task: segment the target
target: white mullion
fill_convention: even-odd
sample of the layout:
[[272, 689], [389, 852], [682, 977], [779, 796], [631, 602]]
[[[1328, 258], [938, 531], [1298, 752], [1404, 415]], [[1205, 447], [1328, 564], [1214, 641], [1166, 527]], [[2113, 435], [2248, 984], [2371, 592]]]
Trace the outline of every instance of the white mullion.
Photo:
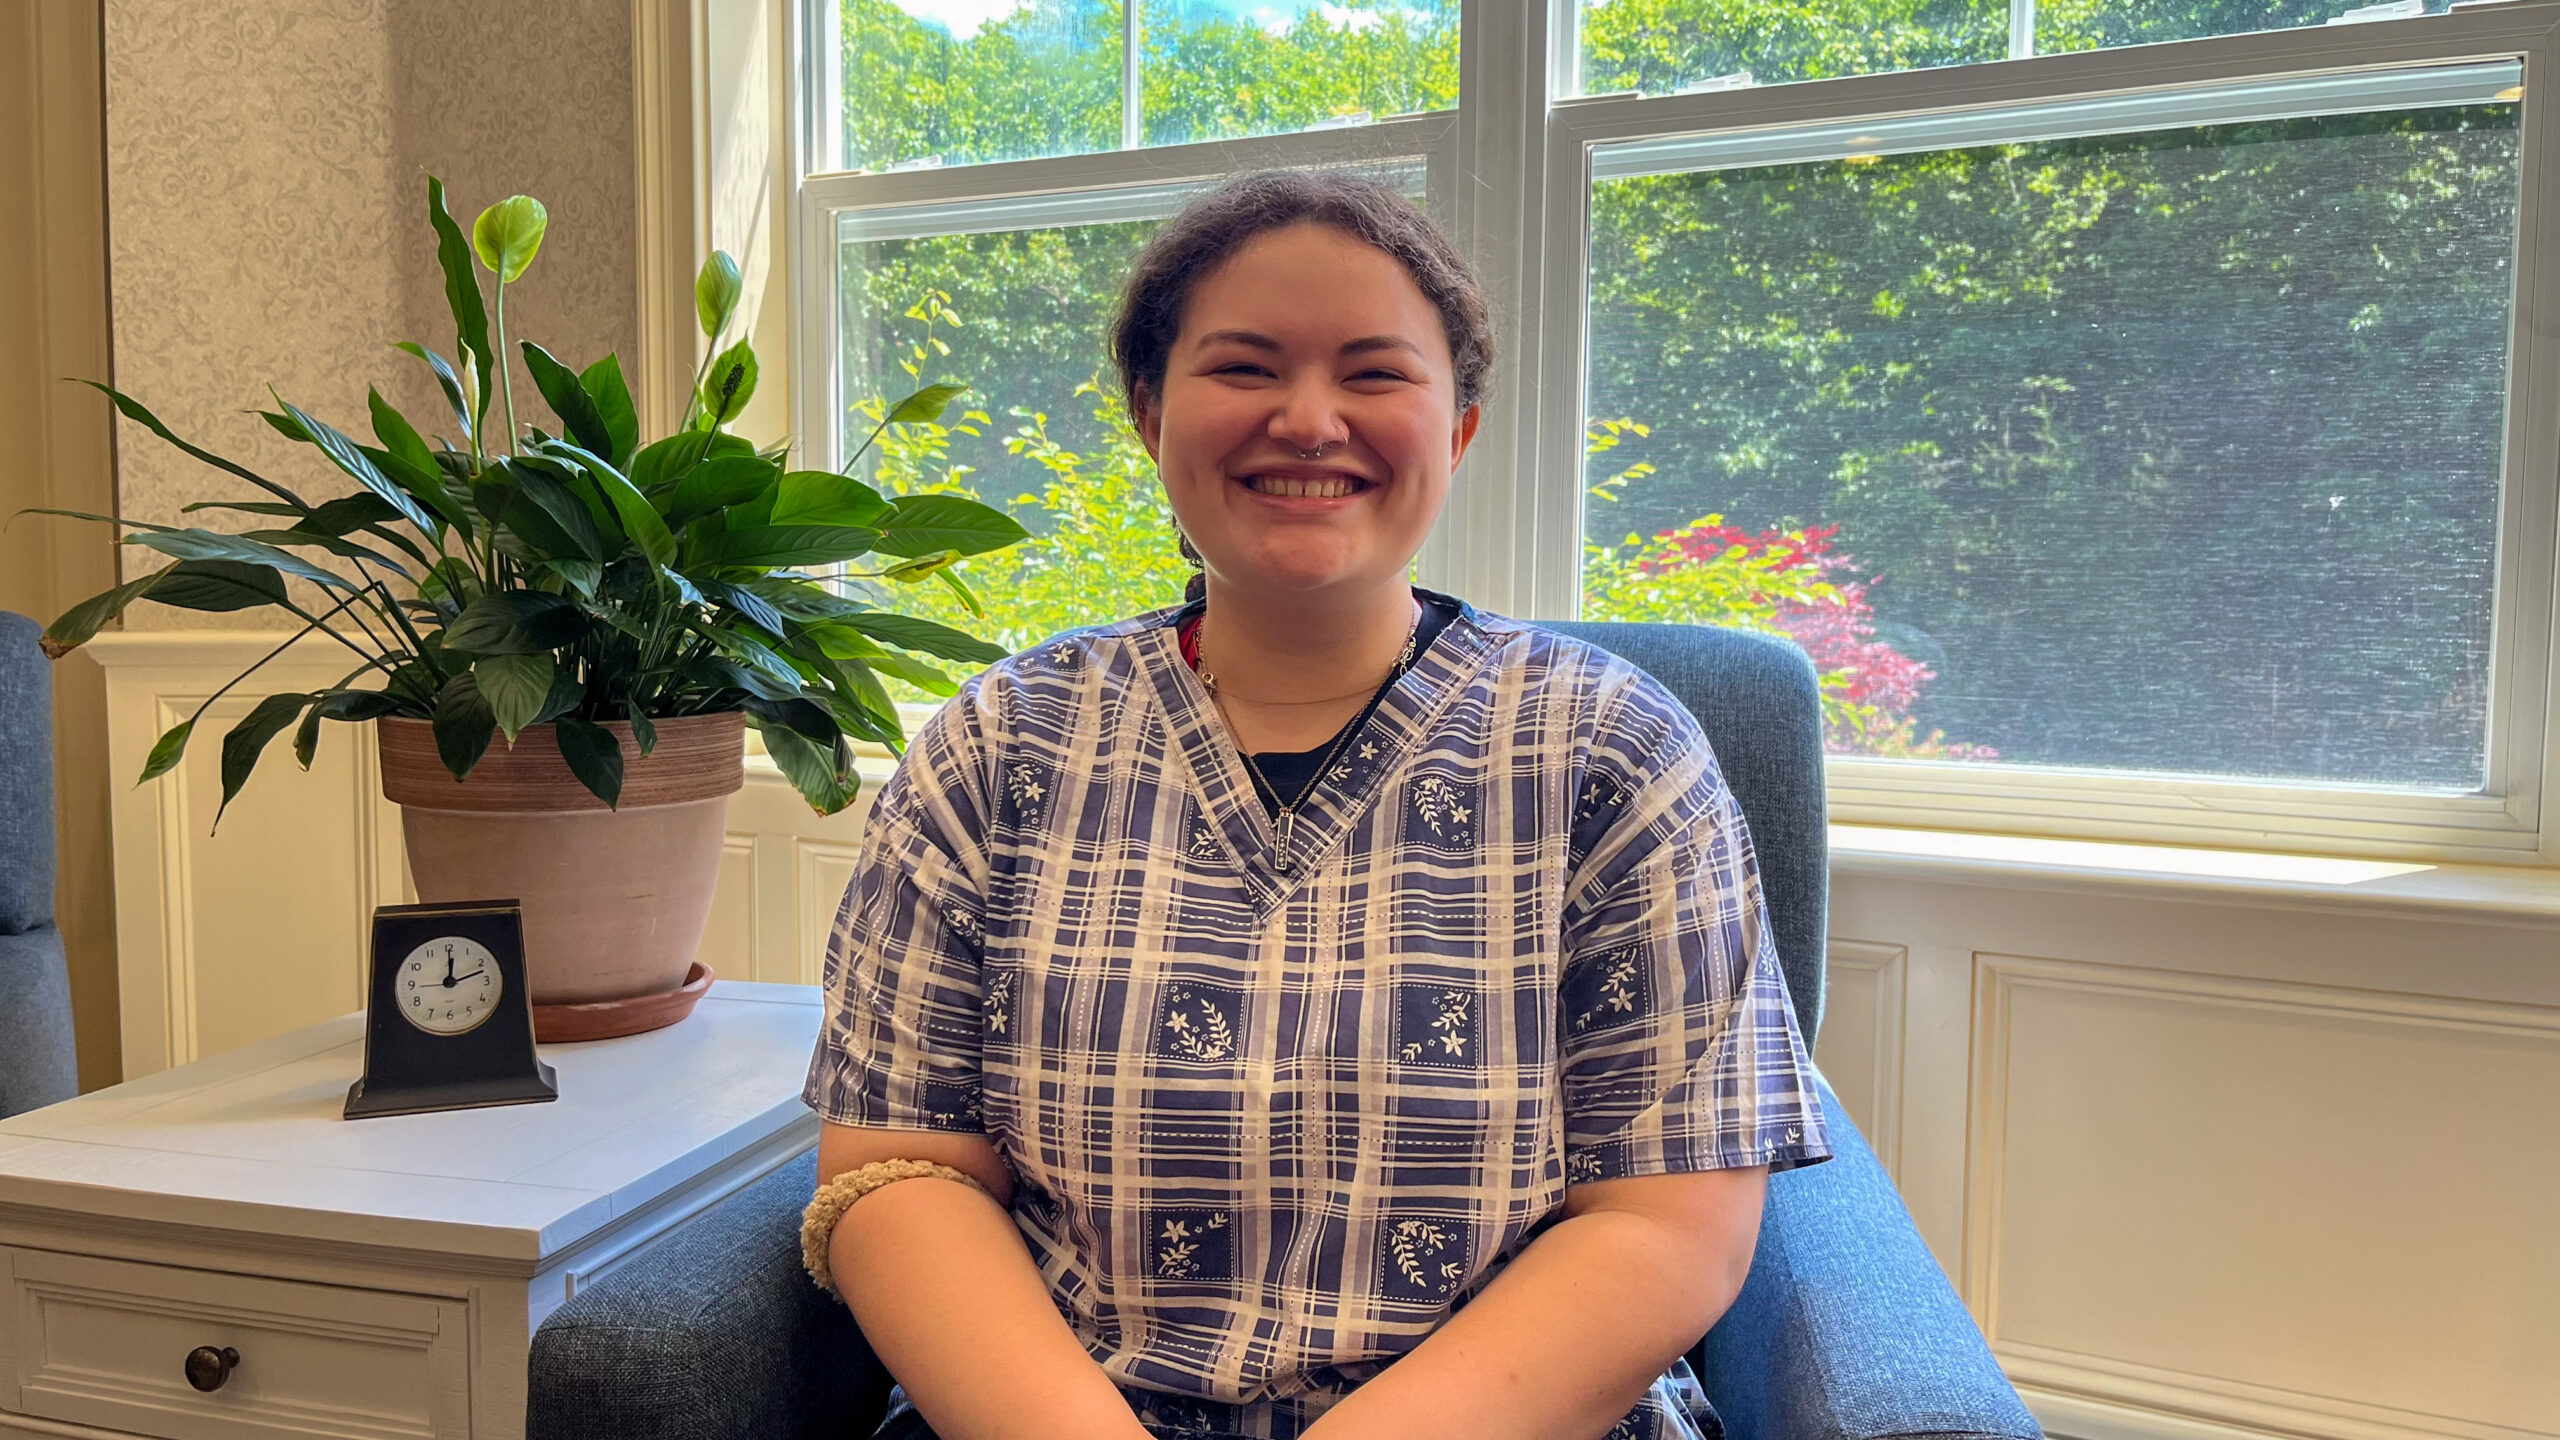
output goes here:
[[1477, 271], [1495, 328], [1496, 354], [1479, 431], [1419, 561], [1423, 581], [1498, 612], [1525, 613], [1530, 597], [1516, 559], [1530, 543], [1523, 525], [1536, 503], [1536, 396], [1542, 372], [1536, 263], [1542, 236], [1543, 189], [1539, 158], [1543, 151], [1554, 15], [1571, 10], [1577, 0], [1463, 0], [1461, 7], [1460, 96], [1449, 216], [1455, 237]]

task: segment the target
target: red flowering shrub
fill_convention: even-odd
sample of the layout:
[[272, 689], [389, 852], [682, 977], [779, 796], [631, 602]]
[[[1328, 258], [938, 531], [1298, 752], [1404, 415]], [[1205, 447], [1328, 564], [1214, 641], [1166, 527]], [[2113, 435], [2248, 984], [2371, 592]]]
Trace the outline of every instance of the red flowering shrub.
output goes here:
[[1784, 634], [1807, 652], [1821, 682], [1828, 748], [1833, 753], [1903, 758], [1980, 761], [1998, 758], [1990, 746], [1948, 742], [1939, 730], [1920, 735], [1910, 713], [1933, 670], [1876, 637], [1867, 581], [1853, 578], [1855, 561], [1833, 549], [1836, 526], [1750, 532], [1712, 515], [1644, 542], [1630, 535], [1627, 549], [1592, 546], [1585, 556], [1585, 611], [1594, 619], [1668, 620], [1741, 626]]

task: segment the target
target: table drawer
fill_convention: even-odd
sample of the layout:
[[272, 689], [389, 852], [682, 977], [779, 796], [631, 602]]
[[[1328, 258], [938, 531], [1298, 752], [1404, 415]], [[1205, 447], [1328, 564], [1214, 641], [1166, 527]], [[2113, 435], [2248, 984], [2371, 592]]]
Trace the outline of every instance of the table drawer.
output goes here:
[[[248, 1440], [280, 1434], [360, 1440], [467, 1440], [470, 1431], [468, 1305], [464, 1302], [119, 1261], [74, 1254], [0, 1247], [0, 1411], [174, 1440]], [[187, 1357], [201, 1347], [237, 1351], [237, 1365], [210, 1393], [189, 1383]]]

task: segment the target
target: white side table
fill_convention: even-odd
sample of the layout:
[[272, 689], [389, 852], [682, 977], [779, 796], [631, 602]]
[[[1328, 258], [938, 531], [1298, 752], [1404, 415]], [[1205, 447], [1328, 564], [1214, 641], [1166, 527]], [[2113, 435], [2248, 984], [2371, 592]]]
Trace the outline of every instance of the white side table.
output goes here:
[[[362, 1015], [351, 1015], [0, 1123], [0, 1438], [161, 1436], [165, 1440], [245, 1440], [263, 1436], [512, 1440], [524, 1432], [529, 1338], [549, 1311], [698, 1212], [811, 1147], [818, 1126], [798, 1098], [821, 1014], [814, 988], [720, 981], [686, 1022], [648, 1035], [541, 1050], [559, 1076], [558, 1102], [347, 1122], [339, 1111], [362, 1062]], [[186, 1373], [197, 1349], [239, 1357], [216, 1390], [199, 1391]]]

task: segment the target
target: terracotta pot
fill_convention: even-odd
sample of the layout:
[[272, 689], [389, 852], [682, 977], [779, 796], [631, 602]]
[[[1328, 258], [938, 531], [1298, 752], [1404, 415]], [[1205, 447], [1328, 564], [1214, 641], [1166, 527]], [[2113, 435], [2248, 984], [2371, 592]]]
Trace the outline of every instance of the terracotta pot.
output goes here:
[[663, 994], [684, 985], [707, 922], [724, 841], [726, 798], [743, 786], [743, 716], [729, 713], [655, 721], [656, 747], [642, 759], [625, 723], [608, 724], [622, 746], [626, 774], [618, 809], [609, 809], [579, 782], [559, 754], [552, 724], [526, 727], [511, 748], [500, 735], [466, 779], [458, 783], [440, 760], [429, 722], [400, 716], [376, 721], [385, 796], [401, 806], [411, 872], [421, 901], [517, 898], [523, 906], [530, 997], [536, 1005], [581, 1004]]

